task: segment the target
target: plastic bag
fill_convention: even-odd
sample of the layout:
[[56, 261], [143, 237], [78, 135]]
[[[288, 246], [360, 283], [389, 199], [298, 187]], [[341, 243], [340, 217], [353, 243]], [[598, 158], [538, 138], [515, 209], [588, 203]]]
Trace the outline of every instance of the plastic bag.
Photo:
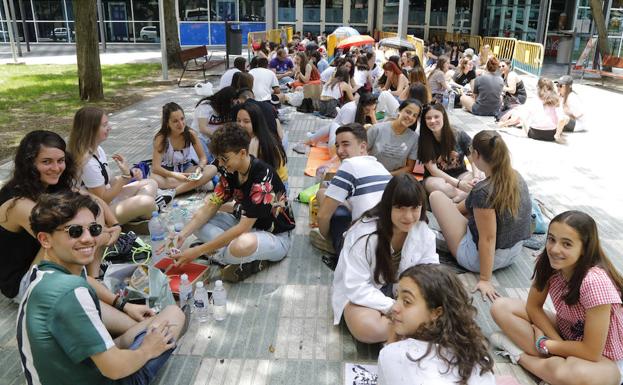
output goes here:
[[300, 107], [303, 101], [304, 97], [304, 95], [302, 91], [297, 91], [299, 92], [294, 92], [286, 94], [285, 97], [287, 102], [291, 105], [295, 107]]
[[213, 91], [213, 87], [212, 83], [208, 83], [198, 82], [194, 87], [196, 93], [200, 96], [212, 96], [214, 92]]
[[147, 265], [125, 264], [113, 264], [107, 269], [102, 282], [114, 293], [127, 289], [129, 301], [142, 300], [147, 300], [148, 307], [155, 307], [162, 309], [169, 305], [176, 304], [170, 288], [167, 276], [157, 268]]

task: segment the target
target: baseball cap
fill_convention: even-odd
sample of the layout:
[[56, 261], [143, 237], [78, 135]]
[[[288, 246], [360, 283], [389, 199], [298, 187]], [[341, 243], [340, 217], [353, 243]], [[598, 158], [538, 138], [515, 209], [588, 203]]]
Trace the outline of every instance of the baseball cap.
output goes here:
[[554, 82], [561, 85], [572, 85], [573, 83], [573, 77], [569, 75], [564, 75], [559, 78], [559, 79]]

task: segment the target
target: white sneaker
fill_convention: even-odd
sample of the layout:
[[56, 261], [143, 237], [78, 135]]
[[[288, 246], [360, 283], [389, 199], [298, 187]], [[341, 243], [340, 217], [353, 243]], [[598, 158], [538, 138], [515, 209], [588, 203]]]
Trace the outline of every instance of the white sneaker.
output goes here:
[[489, 337], [489, 341], [491, 345], [495, 348], [499, 349], [495, 354], [509, 358], [513, 364], [517, 364], [521, 356], [524, 352], [509, 338], [501, 332], [493, 332]]

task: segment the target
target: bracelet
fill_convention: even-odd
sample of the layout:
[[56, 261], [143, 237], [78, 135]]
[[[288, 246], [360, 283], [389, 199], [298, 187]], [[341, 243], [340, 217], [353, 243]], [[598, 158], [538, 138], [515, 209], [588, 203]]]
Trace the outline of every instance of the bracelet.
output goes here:
[[112, 307], [116, 308], [117, 301], [119, 300], [120, 296], [121, 295], [117, 294], [114, 299], [112, 303]]
[[460, 188], [460, 185], [461, 179], [458, 179], [457, 181], [456, 188]]
[[113, 224], [107, 227], [117, 227], [115, 226], [121, 227], [120, 223], [117, 223]]
[[125, 306], [127, 303], [127, 297], [123, 297], [122, 299], [121, 297], [121, 301], [117, 301], [117, 302], [114, 307], [120, 311], [123, 312], [123, 310]]
[[545, 336], [541, 336], [536, 340], [535, 345], [536, 348], [539, 353], [543, 355], [550, 355], [549, 351], [546, 345], [545, 344], [548, 339], [549, 341], [549, 338]]

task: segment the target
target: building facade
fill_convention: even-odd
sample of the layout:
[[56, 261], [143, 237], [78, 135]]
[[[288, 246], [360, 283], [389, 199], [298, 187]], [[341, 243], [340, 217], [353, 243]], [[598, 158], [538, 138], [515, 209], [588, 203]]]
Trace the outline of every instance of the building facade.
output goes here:
[[[247, 32], [290, 26], [296, 30], [316, 34], [323, 32], [329, 33], [339, 26], [349, 25], [363, 33], [369, 33], [374, 30], [397, 31], [399, 0], [177, 0], [176, 9], [178, 17], [181, 45], [223, 45], [225, 41], [225, 21], [234, 22], [242, 29], [245, 44]], [[554, 49], [559, 39], [573, 29], [581, 36], [575, 43], [575, 50], [581, 49], [582, 43], [594, 32], [594, 28], [588, 0], [402, 0], [408, 2], [408, 33], [426, 39], [449, 32], [458, 32], [488, 36], [503, 36], [544, 43]], [[101, 0], [104, 36], [107, 42], [159, 42], [159, 23], [158, 0]], [[6, 0], [14, 5], [19, 36], [24, 42], [24, 27], [27, 31], [31, 42], [74, 42], [73, 0]], [[604, 0], [606, 22], [613, 53], [620, 55], [623, 47], [623, 0]], [[0, 42], [8, 41], [6, 10], [0, 1]]]

